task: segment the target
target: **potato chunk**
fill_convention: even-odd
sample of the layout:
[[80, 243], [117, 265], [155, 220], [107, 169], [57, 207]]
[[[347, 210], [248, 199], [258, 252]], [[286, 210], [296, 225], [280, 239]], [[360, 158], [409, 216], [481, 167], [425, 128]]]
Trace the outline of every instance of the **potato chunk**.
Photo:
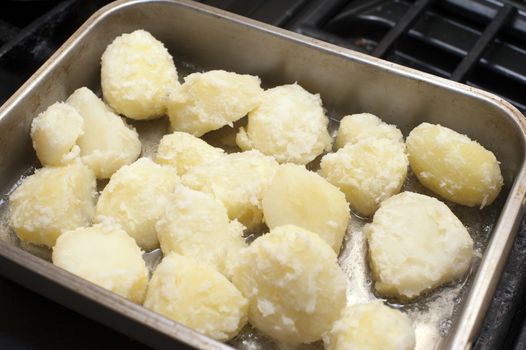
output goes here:
[[384, 201], [374, 216], [372, 223], [365, 226], [364, 231], [368, 240], [370, 264], [374, 279], [376, 290], [384, 296], [395, 297], [405, 300], [414, 298], [428, 290], [463, 277], [469, 268], [473, 255], [473, 241], [465, 227], [446, 205], [434, 198], [411, 192], [403, 192]]
[[178, 89], [173, 90], [169, 97], [168, 110], [172, 131], [183, 131], [198, 136], [202, 135], [210, 131], [218, 129], [226, 125], [230, 125], [243, 117], [260, 103], [261, 95], [263, 91], [260, 87], [260, 80], [257, 76], [244, 75], [218, 70], [201, 73], [194, 73], [187, 76], [183, 85]]
[[160, 218], [167, 203], [169, 194], [173, 191], [178, 178], [173, 168], [161, 166], [146, 158], [141, 158], [130, 165], [123, 167], [113, 174], [100, 196], [96, 208], [96, 221], [101, 222], [110, 219], [121, 225], [128, 234], [135, 239], [138, 245], [145, 250], [151, 250], [159, 246], [155, 225]]
[[499, 194], [503, 184], [503, 180], [498, 162], [494, 154], [476, 142], [463, 135], [443, 126], [423, 123], [411, 131], [407, 139], [407, 146], [410, 164], [413, 171], [421, 183], [430, 190], [446, 199], [463, 205], [484, 207], [492, 203]]
[[148, 271], [142, 256], [142, 252], [133, 239], [126, 234], [118, 225], [95, 225], [66, 232], [58, 238], [53, 251], [52, 259], [54, 264], [89, 281], [131, 300], [136, 303], [141, 304], [144, 299], [148, 282]]
[[141, 144], [137, 132], [126, 124], [122, 119], [111, 111], [94, 93], [84, 87], [77, 90], [68, 98], [66, 102], [77, 110], [84, 120], [84, 132], [78, 140], [82, 161], [90, 167], [95, 173], [98, 178], [108, 178], [123, 165], [130, 164], [138, 158], [141, 152]]
[[207, 162], [220, 158], [225, 154], [223, 150], [212, 146], [200, 139], [190, 134], [182, 132], [173, 132], [172, 134], [166, 135], [161, 139], [156, 156], [156, 162], [160, 164], [172, 166], [177, 170], [178, 175], [182, 176], [192, 168]]
[[351, 206], [359, 214], [365, 216], [371, 216], [376, 210], [382, 201], [399, 192], [405, 180], [407, 174], [408, 162], [404, 144], [400, 142], [387, 139], [366, 139], [355, 144], [349, 143], [335, 153], [327, 154], [322, 158], [319, 173], [331, 183], [342, 190]]
[[387, 124], [375, 115], [367, 113], [362, 113], [358, 114], [348, 115], [341, 119], [336, 140], [336, 148], [339, 149], [349, 143], [353, 144], [368, 138], [374, 139], [385, 138], [390, 139], [394, 141], [403, 142], [403, 136], [400, 130], [396, 126]]
[[47, 166], [57, 166], [66, 164], [78, 157], [80, 150], [76, 144], [79, 137], [83, 132], [83, 119], [74, 108], [64, 103], [57, 102], [50, 106], [33, 120], [31, 126], [31, 135], [33, 146], [42, 165]]
[[277, 170], [278, 165], [272, 157], [265, 156], [256, 150], [238, 153], [233, 153], [191, 169], [182, 179], [184, 185], [199, 191], [210, 193], [223, 203], [226, 208], [231, 219], [236, 219], [248, 228], [251, 229], [261, 224], [263, 217], [261, 203], [263, 192], [267, 187]]
[[209, 266], [191, 258], [171, 253], [162, 260], [155, 270], [149, 285], [144, 306], [165, 316], [219, 341], [225, 341], [234, 337], [247, 322], [247, 314], [248, 302], [236, 287], [222, 275]]
[[20, 239], [30, 243], [52, 247], [60, 234], [78, 227], [90, 225], [95, 209], [96, 180], [92, 171], [80, 162], [76, 162], [68, 166], [44, 168], [38, 170], [32, 175], [26, 178], [22, 183], [10, 196], [10, 217], [12, 226]]
[[322, 334], [330, 330], [332, 323], [338, 319], [346, 303], [346, 278], [337, 263], [337, 258], [332, 248], [316, 234], [293, 225], [286, 225], [274, 229], [269, 233], [258, 238], [247, 248], [243, 251], [233, 277], [233, 282], [249, 300], [249, 322], [264, 334], [284, 343], [294, 345], [313, 342], [321, 339]]
[[241, 150], [256, 149], [264, 154], [274, 156], [279, 163], [291, 162], [299, 164], [306, 164], [322, 153], [331, 149], [332, 141], [327, 129], [328, 119], [325, 115], [319, 95], [311, 94], [296, 84], [275, 87], [264, 92], [261, 104], [248, 115], [248, 124], [246, 128], [240, 128], [236, 141]]
[[153, 37], [149, 32], [142, 30], [137, 30], [133, 32], [120, 35], [107, 47], [102, 56], [101, 63], [101, 83], [104, 99], [116, 112], [124, 115], [129, 118], [138, 120], [155, 118], [165, 115], [167, 98], [170, 89], [176, 87], [178, 83], [178, 75], [172, 57], [162, 43]]
[[162, 252], [165, 256], [172, 252], [182, 255], [192, 257], [209, 264], [214, 268], [227, 276], [231, 276], [233, 266], [238, 258], [240, 250], [246, 247], [243, 237], [243, 226], [236, 221], [230, 221], [225, 208], [221, 203], [208, 194], [192, 190], [179, 184], [169, 199], [162, 216], [157, 225], [157, 230]]
[[324, 338], [325, 350], [346, 350], [350, 349], [371, 350], [383, 350], [387, 349], [408, 350], [413, 350], [415, 347], [415, 334], [409, 317], [403, 313], [397, 310], [386, 306], [380, 301], [364, 304], [354, 305], [346, 308], [341, 319], [336, 322], [330, 332]]
[[270, 229], [287, 224], [293, 224], [318, 234], [338, 253], [340, 249], [350, 218], [349, 208], [344, 195], [340, 190], [315, 173], [307, 170], [302, 166], [291, 164], [283, 164], [279, 169], [264, 194], [262, 202], [264, 218], [267, 225]]

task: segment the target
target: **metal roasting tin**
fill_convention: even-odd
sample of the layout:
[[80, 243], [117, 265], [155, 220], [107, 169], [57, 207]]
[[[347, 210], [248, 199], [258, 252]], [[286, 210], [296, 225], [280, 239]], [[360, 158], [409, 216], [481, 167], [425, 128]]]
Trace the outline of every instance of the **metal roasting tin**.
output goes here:
[[[440, 124], [466, 134], [494, 152], [501, 163], [505, 186], [496, 203], [484, 210], [457, 208], [456, 215], [475, 224], [470, 230], [471, 234], [483, 239], [474, 238], [480, 254], [467, 280], [437, 291], [440, 296], [448, 289], [462, 290], [451, 300], [446, 298], [444, 306], [452, 310], [437, 328], [442, 329], [444, 337], [439, 337], [431, 347], [446, 349], [469, 349], [477, 336], [504, 266], [523, 212], [526, 187], [525, 169], [525, 122], [521, 113], [501, 98], [483, 91], [283, 30], [197, 3], [185, 1], [143, 1], [115, 2], [97, 11], [0, 109], [0, 191], [0, 213], [3, 218], [0, 228], [0, 273], [22, 285], [121, 332], [159, 349], [172, 349], [183, 344], [202, 349], [229, 349], [229, 345], [219, 343], [56, 267], [38, 255], [39, 251], [23, 245], [16, 238], [7, 224], [8, 194], [24, 175], [31, 173], [37, 163], [29, 135], [30, 124], [33, 117], [55, 102], [65, 100], [77, 87], [86, 86], [100, 92], [100, 58], [106, 46], [118, 35], [138, 29], [146, 29], [163, 42], [175, 59], [180, 75], [200, 69], [221, 69], [258, 75], [266, 86], [297, 82], [311, 92], [320, 94], [331, 118], [336, 119], [351, 113], [370, 112], [399, 127], [406, 137], [411, 129], [423, 121]], [[259, 335], [249, 330], [243, 337], [229, 344], [248, 349], [251, 341], [254, 349], [270, 348], [273, 344], [267, 341], [257, 342]], [[153, 122], [133, 122], [142, 135], [159, 133], [148, 129], [145, 123], [152, 123], [166, 133], [166, 120]], [[425, 309], [435, 301], [432, 294], [410, 307], [390, 304], [410, 311]], [[347, 240], [344, 255], [353, 253], [354, 231]], [[350, 281], [351, 289], [372, 288], [368, 279], [365, 286], [355, 286], [357, 281]], [[155, 147], [154, 143], [144, 145], [146, 154], [151, 153]], [[354, 219], [358, 232], [361, 220]], [[322, 348], [319, 343], [306, 348]], [[476, 214], [462, 215], [463, 211]]]

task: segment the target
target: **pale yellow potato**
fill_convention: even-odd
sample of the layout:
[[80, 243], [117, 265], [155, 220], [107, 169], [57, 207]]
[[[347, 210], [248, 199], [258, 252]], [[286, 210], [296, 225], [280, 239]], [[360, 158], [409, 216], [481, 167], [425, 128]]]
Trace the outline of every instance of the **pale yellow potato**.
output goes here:
[[232, 126], [233, 122], [240, 119], [259, 105], [263, 91], [260, 86], [260, 79], [256, 76], [238, 74], [219, 70], [215, 70], [202, 73], [194, 73], [187, 76], [180, 88], [174, 89], [169, 96], [168, 105], [168, 114], [173, 131], [181, 131], [200, 136], [210, 131], [218, 129], [226, 125]]
[[319, 173], [331, 183], [339, 188], [345, 193], [347, 199], [354, 211], [363, 216], [372, 216], [382, 201], [399, 192], [405, 180], [407, 174], [408, 162], [404, 143], [383, 138], [381, 139], [370, 139], [362, 140], [355, 144], [349, 143], [334, 153], [327, 154], [322, 158]]
[[96, 208], [96, 222], [111, 220], [119, 224], [137, 243], [144, 250], [151, 250], [159, 246], [155, 225], [160, 218], [168, 201], [169, 195], [174, 189], [178, 179], [175, 169], [159, 165], [147, 158], [141, 158], [130, 165], [124, 166], [114, 173], [99, 197]]
[[324, 112], [320, 96], [310, 93], [297, 84], [274, 87], [264, 92], [261, 104], [248, 115], [248, 124], [246, 128], [242, 127], [237, 135], [236, 142], [242, 150], [256, 149], [264, 154], [274, 156], [279, 163], [290, 162], [300, 164], [306, 164], [325, 151], [329, 151], [332, 146], [332, 139], [327, 131], [328, 119]]
[[120, 35], [107, 47], [102, 56], [101, 63], [101, 83], [104, 100], [118, 113], [130, 118], [139, 120], [156, 118], [165, 115], [167, 99], [170, 90], [178, 86], [178, 76], [172, 57], [162, 43], [145, 30], [137, 30], [133, 32]]
[[226, 276], [231, 277], [232, 269], [238, 258], [241, 250], [246, 247], [243, 235], [243, 226], [237, 221], [230, 221], [226, 210], [222, 203], [215, 199], [211, 195], [193, 190], [178, 184], [173, 194], [169, 196], [162, 215], [156, 226], [162, 252], [165, 256], [172, 252], [182, 255], [192, 257], [211, 266]]
[[163, 259], [156, 269], [149, 284], [144, 306], [184, 325], [219, 341], [226, 341], [237, 335], [247, 322], [247, 313], [248, 303], [239, 290], [227, 279], [208, 265], [204, 264], [197, 260], [172, 253]]
[[265, 222], [270, 229], [287, 224], [292, 224], [318, 234], [338, 253], [341, 247], [346, 230], [350, 220], [349, 207], [344, 194], [336, 187], [317, 174], [307, 170], [302, 166], [291, 164], [283, 164], [279, 169], [263, 195], [262, 204]]
[[351, 349], [364, 350], [413, 350], [415, 347], [415, 333], [410, 320], [407, 315], [395, 309], [390, 308], [379, 301], [369, 303], [350, 306], [346, 308], [341, 319], [336, 322], [329, 333], [323, 339], [326, 350], [347, 350]]
[[403, 192], [384, 201], [374, 216], [372, 223], [365, 226], [364, 231], [368, 241], [370, 265], [375, 282], [375, 288], [382, 296], [395, 297], [405, 300], [413, 299], [425, 292], [442, 285], [462, 278], [470, 267], [473, 255], [473, 241], [464, 225], [451, 211], [445, 204], [434, 198], [411, 192]]
[[400, 130], [396, 126], [385, 123], [381, 119], [374, 115], [369, 113], [361, 113], [359, 114], [347, 115], [341, 119], [335, 143], [337, 149], [341, 148], [348, 143], [356, 143], [362, 140], [370, 138], [376, 139], [385, 138], [395, 141], [403, 142], [403, 136]]
[[90, 225], [95, 211], [96, 179], [92, 171], [79, 161], [69, 165], [60, 167], [47, 167], [36, 170], [34, 174], [24, 179], [21, 185], [9, 197], [10, 213], [10, 221], [18, 237], [22, 240], [30, 243], [52, 247], [58, 236], [67, 231], [80, 227]]
[[31, 126], [31, 133], [32, 143], [41, 164], [45, 166], [57, 166], [66, 164], [71, 162], [79, 156], [80, 150], [76, 144], [79, 137], [83, 132], [83, 119], [74, 108], [64, 103], [58, 102], [48, 107], [46, 110], [33, 119]]
[[407, 139], [407, 148], [411, 167], [420, 182], [430, 190], [448, 200], [471, 207], [476, 206], [483, 207], [491, 204], [499, 194], [503, 184], [503, 179], [498, 161], [493, 153], [466, 136], [443, 126], [423, 123], [411, 131]]
[[204, 141], [190, 134], [182, 132], [173, 132], [172, 134], [166, 135], [161, 139], [156, 156], [156, 162], [160, 164], [172, 166], [177, 170], [178, 175], [182, 176], [192, 168], [202, 164], [222, 157], [225, 153], [221, 148], [217, 148], [210, 145]]
[[249, 300], [249, 322], [264, 334], [285, 344], [296, 345], [302, 343], [310, 343], [321, 339], [322, 335], [330, 329], [334, 321], [340, 318], [341, 312], [346, 303], [346, 278], [337, 263], [337, 257], [334, 251], [319, 235], [293, 225], [286, 225], [275, 228], [269, 233], [259, 237], [243, 252], [234, 273], [233, 282]]
[[108, 178], [123, 165], [130, 164], [138, 158], [141, 152], [141, 143], [135, 129], [127, 125], [119, 116], [114, 113], [91, 91], [87, 88], [83, 87], [78, 89], [65, 102], [74, 107], [82, 117], [84, 122], [84, 132], [79, 138], [77, 143], [80, 148], [80, 153], [82, 161], [90, 167], [95, 173], [98, 178]]
[[266, 156], [257, 151], [249, 151], [238, 153], [233, 153], [191, 169], [182, 179], [183, 184], [196, 190], [212, 194], [217, 199], [223, 203], [226, 208], [231, 219], [236, 219], [249, 229], [255, 228], [263, 222], [263, 216], [261, 204], [263, 193], [271, 181], [278, 167], [277, 163], [272, 157]]
[[52, 258], [53, 264], [128, 299], [141, 305], [144, 299], [148, 282], [148, 270], [142, 257], [142, 252], [133, 239], [117, 225], [105, 224], [100, 224], [89, 227], [66, 232], [59, 237], [53, 250]]

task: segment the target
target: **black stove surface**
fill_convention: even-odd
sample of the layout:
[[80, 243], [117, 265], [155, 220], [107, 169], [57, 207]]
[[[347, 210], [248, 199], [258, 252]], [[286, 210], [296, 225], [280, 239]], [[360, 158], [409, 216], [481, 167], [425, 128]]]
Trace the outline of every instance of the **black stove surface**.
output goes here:
[[[201, 2], [326, 41], [496, 93], [512, 103], [524, 113], [526, 109], [526, 0], [250, 0], [205, 0]], [[110, 1], [92, 0], [39, 1], [22, 0], [0, 2], [0, 104], [4, 102], [94, 11]], [[147, 349], [147, 347], [0, 277], [0, 349], [76, 349], [107, 348]], [[526, 349], [526, 275], [523, 271], [526, 264], [526, 222], [523, 221], [506, 268], [476, 344], [475, 349]]]

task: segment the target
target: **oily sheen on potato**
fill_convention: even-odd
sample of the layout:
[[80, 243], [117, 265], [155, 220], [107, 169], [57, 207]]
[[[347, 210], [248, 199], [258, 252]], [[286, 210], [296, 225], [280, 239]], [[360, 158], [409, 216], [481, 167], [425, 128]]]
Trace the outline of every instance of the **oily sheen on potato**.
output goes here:
[[239, 290], [225, 277], [208, 265], [192, 258], [186, 257], [171, 253], [165, 257], [157, 267], [149, 284], [144, 306], [210, 337], [220, 341], [226, 341], [235, 336], [247, 322], [247, 313], [248, 303]]
[[76, 144], [79, 136], [83, 134], [84, 124], [83, 119], [74, 108], [64, 103], [57, 102], [48, 107], [45, 111], [32, 120], [30, 136], [31, 135], [33, 147], [41, 164], [45, 166], [57, 166], [66, 164], [79, 157], [80, 149]]
[[37, 169], [34, 174], [24, 179], [21, 185], [10, 195], [9, 202], [11, 223], [18, 237], [22, 240], [30, 243], [52, 247], [61, 233], [83, 226], [90, 226], [95, 210], [96, 179], [93, 172], [79, 161], [66, 166]]
[[180, 88], [173, 90], [169, 97], [168, 108], [168, 113], [172, 130], [186, 132], [196, 136], [200, 136], [210, 131], [229, 125], [245, 116], [249, 112], [259, 105], [263, 90], [260, 87], [260, 79], [256, 76], [246, 75], [220, 70], [214, 70], [201, 73], [194, 73], [187, 76]]
[[287, 224], [296, 225], [318, 234], [338, 253], [340, 249], [350, 218], [349, 208], [344, 195], [339, 189], [314, 172], [309, 171], [302, 166], [291, 164], [283, 164], [279, 169], [264, 193], [262, 204], [265, 222], [270, 229]]
[[387, 124], [375, 115], [367, 113], [362, 113], [358, 114], [348, 115], [341, 119], [335, 143], [337, 150], [349, 143], [353, 144], [365, 139], [370, 138], [374, 139], [385, 138], [390, 139], [394, 141], [403, 142], [403, 136], [400, 130], [396, 126]]
[[138, 158], [141, 152], [141, 144], [137, 132], [126, 124], [119, 116], [114, 113], [88, 88], [84, 87], [77, 89], [65, 102], [74, 107], [82, 117], [84, 122], [84, 132], [78, 139], [77, 143], [80, 148], [80, 153], [82, 161], [92, 169], [98, 178], [104, 179], [108, 178], [123, 165], [130, 164]]
[[107, 47], [102, 56], [101, 63], [101, 83], [104, 99], [116, 112], [129, 118], [141, 120], [162, 117], [166, 112], [166, 101], [170, 90], [177, 87], [178, 81], [177, 71], [172, 58], [162, 43], [156, 39], [148, 32], [144, 30], [137, 30], [133, 32], [120, 35]]
[[159, 244], [155, 227], [167, 203], [169, 194], [173, 191], [178, 179], [175, 169], [157, 164], [148, 158], [141, 158], [129, 166], [124, 166], [114, 173], [100, 195], [96, 208], [96, 218], [98, 222], [112, 220], [121, 225], [124, 230], [134, 239], [141, 248], [148, 251], [156, 248]]
[[411, 167], [420, 182], [426, 187], [435, 193], [446, 199], [463, 205], [484, 207], [492, 203], [498, 195], [503, 185], [503, 180], [500, 169], [499, 163], [494, 154], [476, 142], [463, 135], [443, 126], [426, 123], [422, 123], [411, 131], [407, 139], [407, 148]]
[[142, 256], [142, 252], [133, 239], [117, 225], [98, 224], [91, 227], [79, 228], [75, 230], [66, 232], [58, 238], [52, 254], [52, 260], [54, 264], [85, 279], [122, 296], [140, 305], [144, 299], [148, 282], [148, 271]]
[[389, 297], [395, 297], [405, 300], [416, 298], [423, 293], [439, 286], [456, 280], [463, 277], [470, 267], [473, 255], [473, 241], [464, 225], [451, 211], [446, 205], [435, 198], [411, 192], [403, 192], [384, 201], [374, 216], [372, 223], [365, 226], [364, 231], [368, 241], [370, 265], [375, 282], [375, 289], [382, 295]]
[[264, 92], [261, 104], [248, 115], [248, 124], [246, 128], [241, 127], [236, 139], [238, 145], [242, 150], [256, 149], [265, 154], [273, 157], [280, 163], [290, 162], [300, 164], [306, 164], [325, 151], [331, 150], [332, 140], [327, 130], [328, 120], [324, 112], [320, 96], [310, 93], [297, 84], [274, 87]]
[[333, 322], [340, 318], [341, 312], [346, 303], [346, 278], [337, 263], [337, 257], [333, 249], [321, 238], [316, 234], [293, 225], [276, 227], [269, 233], [259, 237], [242, 253], [233, 277], [233, 282], [249, 300], [249, 322], [263, 334], [286, 344], [295, 345], [303, 343], [310, 343], [321, 339], [322, 335], [330, 329]]
[[238, 257], [241, 250], [246, 246], [243, 237], [243, 227], [239, 222], [229, 220], [227, 212], [223, 204], [209, 194], [196, 191], [178, 184], [173, 194], [169, 196], [161, 217], [156, 226], [161, 248], [164, 255], [174, 252], [180, 255], [189, 256], [208, 264], [227, 276], [231, 275], [233, 266]]
[[346, 350], [350, 349], [371, 350], [384, 350], [388, 349], [407, 350], [413, 350], [415, 347], [415, 334], [409, 317], [403, 313], [397, 310], [386, 306], [380, 301], [370, 302], [371, 303], [353, 305], [346, 308], [341, 319], [336, 322], [329, 333], [323, 339], [326, 350]]

